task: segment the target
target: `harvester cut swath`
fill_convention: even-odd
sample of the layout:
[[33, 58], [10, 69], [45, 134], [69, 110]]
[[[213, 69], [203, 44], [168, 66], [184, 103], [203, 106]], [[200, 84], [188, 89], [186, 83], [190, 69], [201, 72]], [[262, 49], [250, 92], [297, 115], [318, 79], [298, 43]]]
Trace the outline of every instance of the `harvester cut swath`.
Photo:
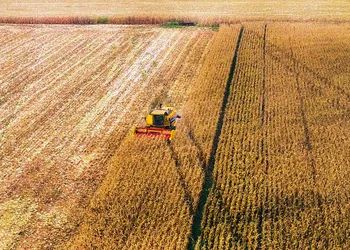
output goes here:
[[175, 136], [176, 130], [176, 123], [177, 119], [181, 118], [173, 107], [160, 105], [159, 108], [153, 109], [145, 118], [146, 122], [146, 126], [138, 127], [134, 128], [133, 133], [134, 135], [144, 137], [158, 138], [162, 138], [166, 140], [173, 140]]

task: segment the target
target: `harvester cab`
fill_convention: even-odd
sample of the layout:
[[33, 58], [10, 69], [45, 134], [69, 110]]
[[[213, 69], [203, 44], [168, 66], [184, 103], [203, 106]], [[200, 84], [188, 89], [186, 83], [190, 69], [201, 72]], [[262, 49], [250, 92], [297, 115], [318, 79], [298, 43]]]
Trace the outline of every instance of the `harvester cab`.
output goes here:
[[165, 106], [160, 105], [159, 108], [154, 109], [149, 112], [145, 119], [146, 121], [146, 126], [140, 127], [136, 127], [133, 132], [138, 136], [156, 137], [160, 137], [165, 139], [170, 140], [174, 139], [176, 127], [176, 123], [177, 119], [181, 118], [173, 107]]

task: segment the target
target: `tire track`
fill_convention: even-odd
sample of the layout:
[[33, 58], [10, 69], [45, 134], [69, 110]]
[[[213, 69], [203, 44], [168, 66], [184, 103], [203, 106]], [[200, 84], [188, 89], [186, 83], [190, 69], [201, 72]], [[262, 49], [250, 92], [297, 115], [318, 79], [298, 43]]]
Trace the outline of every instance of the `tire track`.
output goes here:
[[208, 197], [213, 185], [213, 171], [215, 163], [217, 150], [219, 143], [224, 120], [226, 107], [228, 103], [229, 97], [231, 93], [231, 87], [233, 83], [233, 80], [238, 59], [238, 55], [241, 41], [243, 36], [244, 31], [244, 27], [242, 26], [238, 37], [228, 78], [226, 84], [224, 95], [220, 112], [215, 133], [212, 145], [212, 147], [208, 164], [204, 172], [204, 179], [197, 207], [194, 213], [188, 244], [188, 249], [195, 249], [195, 246], [202, 232], [201, 224]]
[[[312, 194], [315, 200], [316, 206], [319, 212], [318, 214], [320, 217], [319, 221], [323, 222], [326, 221], [324, 214], [324, 210], [322, 204], [323, 203], [321, 195], [317, 192], [318, 188], [316, 162], [313, 150], [313, 145], [311, 137], [311, 133], [309, 123], [307, 118], [305, 100], [302, 93], [300, 79], [300, 74], [297, 68], [297, 64], [298, 63], [294, 62], [294, 74], [296, 74], [296, 87], [298, 95], [297, 98], [299, 102], [299, 110], [303, 129], [304, 137], [304, 146], [306, 150], [307, 158], [307, 163], [311, 169], [311, 173], [312, 181], [314, 186], [313, 187]], [[291, 55], [293, 58], [293, 51], [290, 47]], [[328, 243], [326, 243], [326, 249], [328, 249]]]
[[181, 163], [180, 159], [177, 154], [171, 142], [168, 142], [168, 147], [170, 151], [172, 159], [173, 159], [175, 163], [175, 167], [176, 171], [179, 181], [181, 187], [184, 192], [184, 198], [185, 202], [188, 206], [190, 214], [192, 215], [194, 212], [193, 204], [194, 204], [193, 198], [191, 194], [191, 192], [186, 181], [185, 177], [180, 169], [182, 164]]
[[[297, 62], [294, 62], [293, 67], [294, 67], [293, 72], [296, 76], [296, 86], [298, 95], [299, 107], [299, 112], [301, 117], [304, 135], [304, 145], [307, 152], [308, 160], [307, 158], [308, 163], [311, 168], [311, 173], [314, 185], [315, 183], [316, 185], [316, 166], [315, 161], [312, 150], [313, 148], [311, 139], [311, 135], [308, 122], [307, 115], [306, 116], [305, 102], [300, 85], [300, 74], [297, 68]], [[294, 54], [292, 48], [290, 48], [291, 57], [295, 57], [292, 55]]]

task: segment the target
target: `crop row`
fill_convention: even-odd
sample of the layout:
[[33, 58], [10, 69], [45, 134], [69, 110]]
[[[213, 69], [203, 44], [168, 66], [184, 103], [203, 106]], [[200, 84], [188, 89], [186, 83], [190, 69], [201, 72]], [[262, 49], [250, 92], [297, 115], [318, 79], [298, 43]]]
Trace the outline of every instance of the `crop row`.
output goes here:
[[[290, 34], [284, 32], [284, 26], [247, 24], [239, 54], [238, 72], [233, 82], [214, 170], [214, 184], [209, 196], [202, 225], [204, 229], [197, 246], [207, 249], [238, 248], [276, 249], [315, 248], [334, 248], [348, 246], [349, 208], [348, 183], [345, 179], [348, 174], [349, 159], [346, 155], [349, 142], [348, 117], [349, 103], [346, 94], [340, 92], [338, 86], [346, 86], [346, 82], [325, 84], [324, 79], [310, 72], [323, 67], [323, 61], [314, 59], [307, 49], [319, 52], [319, 48], [314, 44], [310, 45], [301, 39], [308, 36], [305, 32], [295, 31]], [[332, 51], [327, 54], [333, 61], [342, 60], [342, 52]], [[296, 41], [290, 41], [293, 33], [304, 34]], [[321, 33], [318, 39], [327, 43], [327, 37]], [[284, 41], [283, 46], [277, 42], [279, 38]], [[324, 71], [325, 77], [329, 78], [330, 74]]]

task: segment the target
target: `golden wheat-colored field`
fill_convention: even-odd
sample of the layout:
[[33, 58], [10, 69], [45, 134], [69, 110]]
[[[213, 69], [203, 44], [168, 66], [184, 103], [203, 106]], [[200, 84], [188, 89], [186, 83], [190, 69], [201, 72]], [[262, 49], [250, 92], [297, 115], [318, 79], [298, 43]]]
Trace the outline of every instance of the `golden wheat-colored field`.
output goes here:
[[[349, 135], [349, 95], [347, 86], [349, 78], [349, 63], [345, 55], [349, 49], [345, 44], [348, 26], [288, 24], [289, 32], [284, 32], [285, 25], [277, 24], [246, 23], [241, 27], [221, 28], [208, 54], [211, 60], [205, 61], [199, 79], [200, 85], [193, 85], [189, 103], [185, 103], [184, 119], [181, 123], [180, 136], [171, 144], [150, 140], [126, 140], [125, 151], [118, 151], [110, 163], [108, 176], [91, 201], [84, 220], [77, 234], [68, 245], [72, 248], [94, 248], [156, 249], [169, 248], [189, 249], [290, 248], [348, 248], [349, 184], [348, 180], [350, 163], [348, 155]], [[230, 36], [232, 44], [239, 43], [233, 79], [227, 92], [224, 87], [228, 77], [235, 45], [223, 51], [216, 44], [226, 44]], [[220, 105], [228, 92], [221, 126], [220, 124]], [[334, 30], [338, 30], [336, 42], [329, 43]], [[342, 78], [333, 76], [335, 68], [341, 73]], [[320, 49], [324, 54], [325, 61], [318, 58]], [[210, 107], [202, 106], [202, 95]], [[218, 128], [221, 129], [219, 140], [215, 143]], [[214, 91], [208, 81], [219, 87]], [[215, 53], [223, 61], [213, 60]], [[124, 190], [128, 195], [122, 196], [118, 190]], [[226, 71], [214, 71], [224, 66]], [[216, 81], [212, 80], [212, 76], [218, 77]], [[215, 124], [210, 123], [215, 116]], [[219, 56], [223, 52], [227, 57]], [[340, 62], [335, 67], [334, 61]]]
[[[222, 25], [217, 29], [193, 27], [171, 29], [154, 26], [137, 26], [99, 25], [92, 26], [50, 25], [0, 25], [0, 190], [0, 248], [5, 249], [229, 249], [298, 249], [305, 248], [326, 249], [349, 249], [350, 187], [350, 135], [350, 61], [350, 24], [257, 22], [245, 22], [235, 25]], [[182, 116], [177, 125], [175, 141], [133, 137], [128, 133], [134, 125], [142, 124], [142, 118], [151, 107], [161, 102], [174, 105]]]
[[100, 0], [87, 0], [83, 1], [77, 0], [48, 0], [44, 1], [30, 0], [2, 0], [0, 3], [0, 16], [36, 16], [44, 17], [53, 16], [131, 16], [137, 17], [144, 16], [153, 17], [165, 16], [184, 17], [188, 16], [194, 18], [205, 19], [209, 18], [224, 19], [228, 18], [235, 19], [245, 18], [300, 19], [350, 19], [350, 2], [346, 0], [300, 0], [286, 1], [264, 0], [241, 1], [207, 0], [194, 1], [192, 0], [177, 0], [173, 1], [167, 0], [163, 1], [145, 0], [130, 1], [124, 0], [115, 1], [109, 0], [104, 1]]
[[345, 42], [349, 39], [349, 25], [342, 26], [334, 25], [274, 24], [249, 24], [245, 25], [236, 72], [231, 88], [214, 168], [211, 187], [201, 224], [201, 235], [196, 245], [204, 249], [238, 249], [242, 248], [265, 249], [304, 249], [310, 247], [316, 249], [345, 249], [349, 247], [350, 184], [348, 180], [350, 169], [349, 147], [350, 139], [350, 90], [349, 85], [350, 75], [349, 44]]

